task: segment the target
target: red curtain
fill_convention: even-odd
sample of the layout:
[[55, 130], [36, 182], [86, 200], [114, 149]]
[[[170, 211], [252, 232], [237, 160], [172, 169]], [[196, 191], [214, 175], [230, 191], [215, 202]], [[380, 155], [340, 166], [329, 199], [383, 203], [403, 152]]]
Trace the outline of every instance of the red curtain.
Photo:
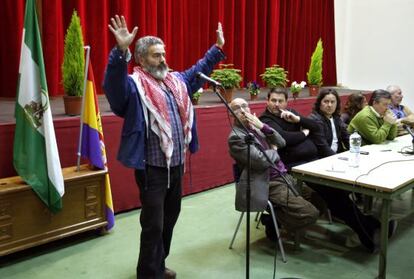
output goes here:
[[[325, 85], [336, 85], [335, 37], [334, 32], [334, 7], [333, 0], [200, 0], [159, 0], [155, 1], [135, 0], [104, 0], [100, 1], [64, 0], [42, 0], [41, 5], [43, 46], [49, 94], [53, 96], [63, 95], [61, 80], [61, 69], [64, 38], [73, 10], [76, 9], [81, 19], [85, 44], [91, 45], [91, 60], [94, 66], [97, 83], [101, 84], [109, 50], [116, 44], [107, 26], [110, 18], [116, 14], [124, 14], [129, 27], [139, 26], [138, 37], [146, 35], [157, 35], [165, 41], [167, 52], [167, 61], [173, 70], [182, 70], [192, 65], [216, 40], [215, 32], [218, 20], [222, 22], [226, 41], [224, 48], [227, 58], [225, 63], [232, 63], [243, 71], [244, 83], [253, 80], [263, 83], [259, 76], [267, 66], [278, 64], [289, 71], [288, 78], [292, 81], [306, 80], [306, 74], [312, 53], [320, 36], [324, 44], [324, 54], [323, 73]], [[5, 0], [0, 11], [0, 37], [7, 41], [0, 46], [0, 64], [1, 70], [0, 81], [3, 87], [0, 93], [0, 97], [14, 97], [16, 92], [25, 0]], [[103, 93], [98, 85], [99, 93]]]

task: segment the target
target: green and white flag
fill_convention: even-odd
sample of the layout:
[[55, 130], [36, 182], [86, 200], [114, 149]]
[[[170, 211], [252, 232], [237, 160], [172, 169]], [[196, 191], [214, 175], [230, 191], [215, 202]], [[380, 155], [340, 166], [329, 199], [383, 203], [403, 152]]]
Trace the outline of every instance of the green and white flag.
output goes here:
[[15, 109], [16, 125], [14, 141], [13, 156], [14, 166], [17, 172], [27, 184], [31, 186], [40, 198], [48, 207], [53, 212], [59, 211], [62, 207], [62, 197], [64, 193], [64, 185], [62, 173], [56, 141], [49, 101], [43, 58], [41, 40], [35, 6], [34, 0], [27, 0], [26, 5], [19, 71], [19, 76], [17, 97]]

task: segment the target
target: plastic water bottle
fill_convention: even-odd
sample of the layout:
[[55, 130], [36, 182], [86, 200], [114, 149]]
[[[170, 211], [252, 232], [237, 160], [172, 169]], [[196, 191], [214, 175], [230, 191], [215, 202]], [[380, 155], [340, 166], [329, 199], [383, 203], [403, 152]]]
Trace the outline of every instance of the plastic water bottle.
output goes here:
[[359, 135], [357, 131], [355, 131], [350, 135], [349, 140], [349, 147], [350, 145], [349, 153], [350, 151], [349, 166], [352, 167], [359, 167], [360, 155], [360, 149], [362, 140], [360, 135]]

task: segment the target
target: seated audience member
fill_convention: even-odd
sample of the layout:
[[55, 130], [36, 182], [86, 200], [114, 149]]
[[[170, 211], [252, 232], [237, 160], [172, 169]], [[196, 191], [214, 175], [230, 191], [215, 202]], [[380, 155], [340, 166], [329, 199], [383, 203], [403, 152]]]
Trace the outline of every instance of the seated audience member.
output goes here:
[[[274, 129], [263, 123], [253, 114], [251, 114], [247, 103], [244, 99], [236, 98], [229, 104], [235, 113], [254, 136], [253, 144], [251, 146], [251, 211], [262, 211], [266, 208], [268, 199], [277, 209], [277, 214], [278, 220], [285, 229], [289, 231], [294, 231], [316, 222], [320, 212], [309, 202], [300, 196], [295, 196], [288, 187], [288, 183], [294, 185], [293, 177], [289, 175], [283, 163], [280, 159], [277, 149], [285, 146], [285, 140]], [[241, 172], [240, 178], [236, 185], [236, 210], [242, 211], [246, 211], [246, 198], [245, 194], [247, 177], [247, 145], [244, 140], [246, 133], [235, 119], [233, 129], [229, 136], [228, 141], [230, 155], [236, 162], [238, 168]], [[267, 237], [271, 238], [273, 237], [267, 233], [271, 232], [271, 224], [265, 224]], [[264, 156], [262, 150], [266, 153], [275, 166], [273, 168]]]
[[260, 120], [270, 126], [280, 134], [286, 142], [286, 146], [278, 150], [281, 159], [289, 170], [290, 169], [295, 166], [318, 159], [318, 152], [314, 143], [310, 138], [310, 134], [314, 133], [317, 128], [317, 124], [312, 120], [298, 114], [295, 110], [287, 108], [288, 100], [288, 95], [285, 89], [278, 88], [269, 90], [267, 101], [267, 107], [260, 117]]
[[332, 89], [322, 89], [319, 94], [314, 105], [313, 111], [310, 116], [310, 118], [317, 122], [319, 126], [318, 132], [311, 136], [318, 149], [319, 157], [321, 158], [345, 151], [345, 150], [349, 149], [349, 135], [346, 129], [346, 126], [340, 118], [340, 99], [336, 90]]
[[349, 96], [345, 105], [342, 113], [340, 117], [345, 124], [348, 125], [354, 116], [367, 105], [367, 101], [365, 96], [360, 92], [356, 92], [358, 93], [353, 93]]
[[369, 106], [367, 106], [358, 113], [357, 113], [348, 126], [348, 132], [353, 133], [356, 129], [361, 136], [363, 144], [378, 144], [383, 142], [386, 140], [392, 140], [396, 137], [397, 133], [396, 117], [394, 115], [388, 107], [391, 102], [391, 94], [387, 91], [380, 89], [373, 92], [369, 102]]
[[398, 135], [406, 134], [407, 133], [405, 129], [403, 128], [403, 124], [409, 125], [410, 126], [414, 126], [414, 115], [412, 111], [406, 106], [402, 105], [401, 104], [403, 97], [402, 91], [400, 87], [395, 85], [391, 85], [387, 87], [387, 91], [390, 92], [391, 96], [391, 103], [389, 106], [389, 108], [394, 114], [397, 119], [396, 121], [398, 128]]
[[[317, 192], [325, 201], [333, 216], [345, 222], [358, 236], [362, 244], [371, 252], [375, 252], [378, 248], [380, 224], [378, 220], [371, 216], [363, 214], [350, 198], [349, 192], [334, 188], [307, 182], [307, 185]], [[319, 142], [318, 147], [321, 157], [326, 157], [345, 150], [349, 148], [349, 137], [345, 125], [339, 117], [340, 107], [340, 99], [337, 92], [332, 89], [322, 89], [316, 100], [313, 111], [310, 118], [315, 119], [321, 127], [320, 132], [312, 136], [318, 137], [317, 142]], [[392, 221], [389, 226], [390, 237], [395, 230], [396, 222]]]

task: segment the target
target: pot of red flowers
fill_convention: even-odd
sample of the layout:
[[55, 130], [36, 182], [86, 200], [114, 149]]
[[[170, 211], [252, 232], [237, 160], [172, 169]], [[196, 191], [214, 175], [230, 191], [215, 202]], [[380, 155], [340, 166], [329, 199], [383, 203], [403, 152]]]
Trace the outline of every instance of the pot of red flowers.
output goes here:
[[252, 81], [248, 83], [247, 86], [248, 93], [250, 94], [250, 99], [253, 101], [257, 99], [258, 95], [260, 92], [260, 86], [256, 81]]

